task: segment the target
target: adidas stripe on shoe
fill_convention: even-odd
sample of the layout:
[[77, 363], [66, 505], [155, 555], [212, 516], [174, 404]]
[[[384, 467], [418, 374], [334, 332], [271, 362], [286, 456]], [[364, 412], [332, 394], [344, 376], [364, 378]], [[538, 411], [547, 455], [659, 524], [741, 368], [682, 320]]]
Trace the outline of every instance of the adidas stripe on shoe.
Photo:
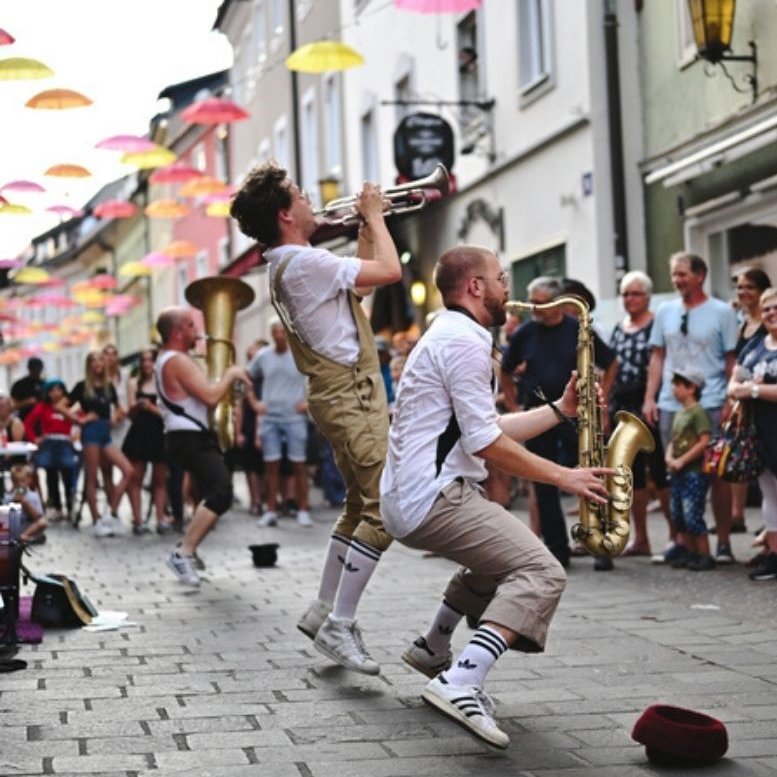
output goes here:
[[437, 654], [429, 648], [425, 637], [419, 636], [402, 654], [401, 659], [411, 667], [430, 678], [433, 678], [450, 667], [452, 660], [452, 654], [450, 650], [443, 654]]

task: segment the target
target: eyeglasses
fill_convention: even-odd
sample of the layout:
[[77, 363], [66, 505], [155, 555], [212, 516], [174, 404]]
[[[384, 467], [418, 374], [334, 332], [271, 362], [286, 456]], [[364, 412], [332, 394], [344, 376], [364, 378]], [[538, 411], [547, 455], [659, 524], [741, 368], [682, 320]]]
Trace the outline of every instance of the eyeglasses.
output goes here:
[[680, 333], [684, 336], [688, 336], [688, 327], [689, 311], [686, 310], [682, 315], [681, 319], [680, 328]]
[[[496, 280], [504, 286], [507, 287], [509, 284], [509, 277], [506, 271], [502, 271], [497, 277], [492, 279]], [[481, 280], [492, 280], [488, 276], [477, 275], [472, 277]]]
[[626, 291], [621, 294], [622, 297], [636, 297], [645, 296], [646, 294], [645, 292], [635, 291]]

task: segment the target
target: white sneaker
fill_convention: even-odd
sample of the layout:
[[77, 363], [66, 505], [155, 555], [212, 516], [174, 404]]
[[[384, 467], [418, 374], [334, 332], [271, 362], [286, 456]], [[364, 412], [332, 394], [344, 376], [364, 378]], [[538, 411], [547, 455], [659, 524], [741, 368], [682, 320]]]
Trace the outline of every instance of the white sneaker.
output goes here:
[[442, 672], [450, 668], [452, 661], [452, 654], [449, 648], [444, 655], [435, 653], [429, 648], [426, 639], [420, 635], [403, 653], [401, 657], [403, 661], [413, 668], [430, 678], [434, 678]]
[[297, 520], [298, 524], [302, 527], [309, 528], [314, 525], [309, 513], [307, 510], [300, 510], [297, 514]]
[[377, 675], [380, 671], [380, 667], [369, 655], [364, 645], [360, 631], [355, 620], [345, 619], [336, 619], [330, 614], [319, 628], [314, 640], [314, 646], [322, 653], [332, 660], [348, 669], [371, 675]]
[[175, 550], [170, 552], [167, 560], [167, 564], [171, 570], [175, 573], [181, 583], [192, 586], [200, 586], [200, 579], [194, 567], [194, 563], [193, 558], [182, 554]]
[[321, 626], [330, 613], [332, 608], [330, 604], [326, 603], [319, 599], [314, 599], [297, 623], [297, 628], [303, 633], [311, 639], [314, 640]]
[[108, 537], [112, 537], [114, 534], [114, 527], [110, 517], [101, 516], [93, 525], [93, 530], [94, 536], [101, 538]]
[[119, 517], [115, 515], [111, 515], [110, 520], [112, 524], [113, 528], [113, 532], [114, 536], [125, 536], [129, 533], [130, 529], [123, 523]]
[[264, 528], [277, 526], [278, 522], [278, 517], [277, 512], [268, 510], [257, 520], [257, 527]]
[[427, 684], [421, 695], [425, 702], [464, 727], [476, 736], [494, 747], [503, 749], [508, 747], [510, 743], [508, 735], [499, 729], [493, 717], [493, 703], [486, 693], [477, 686], [465, 685], [451, 685], [441, 674]]

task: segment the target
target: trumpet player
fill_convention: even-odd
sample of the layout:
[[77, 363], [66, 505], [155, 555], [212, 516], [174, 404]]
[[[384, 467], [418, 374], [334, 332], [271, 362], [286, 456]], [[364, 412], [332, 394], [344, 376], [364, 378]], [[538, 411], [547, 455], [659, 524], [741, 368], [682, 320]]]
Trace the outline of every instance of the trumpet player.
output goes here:
[[[396, 398], [387, 459], [381, 482], [381, 508], [387, 530], [406, 546], [439, 554], [461, 565], [450, 581], [430, 626], [402, 654], [403, 661], [430, 679], [422, 693], [424, 701], [494, 747], [507, 748], [510, 739], [496, 724], [482, 686], [494, 662], [509, 649], [538, 653], [544, 649], [547, 631], [566, 582], [564, 568], [529, 528], [499, 504], [488, 500], [479, 485], [486, 477], [485, 461], [513, 475], [553, 485], [604, 505], [608, 492], [601, 477], [614, 471], [599, 467], [569, 469], [535, 455], [518, 443], [554, 428], [578, 410], [574, 372], [556, 402], [524, 412], [497, 415], [494, 402], [493, 343], [489, 328], [503, 325], [508, 294], [507, 279], [495, 254], [484, 248], [461, 246], [444, 253], [436, 265], [435, 280], [445, 306], [408, 357]], [[476, 632], [454, 661], [450, 647], [452, 633], [465, 614], [478, 621]]]
[[243, 233], [259, 241], [269, 265], [269, 283], [274, 306], [288, 334], [288, 339], [298, 370], [308, 376], [308, 410], [330, 444], [347, 489], [344, 508], [333, 529], [326, 552], [318, 593], [296, 625], [322, 653], [344, 667], [367, 674], [379, 674], [379, 667], [364, 646], [356, 620], [356, 610], [365, 587], [391, 539], [384, 529], [379, 510], [379, 481], [386, 452], [388, 429], [388, 408], [374, 338], [359, 300], [373, 288], [397, 282], [402, 274], [397, 252], [384, 220], [385, 198], [378, 187], [367, 182], [352, 202], [361, 219], [356, 256], [343, 258], [308, 243], [319, 223], [308, 199], [282, 168], [271, 162], [252, 171], [232, 201], [231, 212]]
[[219, 517], [231, 507], [233, 495], [231, 477], [215, 435], [209, 428], [208, 409], [216, 405], [237, 380], [250, 387], [250, 378], [244, 369], [236, 365], [229, 367], [218, 382], [211, 384], [188, 354], [200, 337], [191, 310], [181, 307], [169, 307], [160, 313], [156, 324], [163, 345], [155, 364], [155, 378], [164, 427], [167, 453], [170, 460], [189, 473], [196, 484], [200, 500], [180, 544], [170, 552], [166, 563], [182, 583], [192, 586], [201, 584], [197, 569], [203, 566], [196, 553], [199, 545], [215, 525]]

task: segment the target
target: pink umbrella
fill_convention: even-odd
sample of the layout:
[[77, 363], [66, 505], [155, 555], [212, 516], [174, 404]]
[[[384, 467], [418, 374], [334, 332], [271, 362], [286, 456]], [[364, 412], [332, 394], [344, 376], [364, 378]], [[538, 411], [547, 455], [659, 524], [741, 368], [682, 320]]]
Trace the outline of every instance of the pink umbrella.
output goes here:
[[45, 188], [35, 182], [27, 180], [14, 180], [0, 187], [0, 191], [32, 192], [37, 193], [45, 192]]
[[150, 177], [150, 182], [154, 184], [169, 183], [183, 183], [203, 176], [203, 173], [198, 169], [182, 163], [175, 163], [159, 168], [152, 173]]
[[4, 259], [0, 259], [0, 270], [4, 270], [17, 269], [23, 265], [23, 261], [19, 259], [11, 258], [6, 258]]
[[93, 215], [98, 218], [111, 218], [116, 219], [133, 217], [137, 211], [137, 207], [131, 202], [113, 199], [103, 202], [93, 208]]
[[0, 28], [0, 45], [9, 45], [15, 42], [15, 38], [9, 33], [3, 29]]
[[47, 292], [42, 294], [33, 296], [27, 299], [30, 306], [36, 305], [37, 306], [61, 308], [68, 308], [75, 307], [76, 303], [67, 296], [53, 292]]
[[106, 273], [101, 273], [92, 278], [88, 283], [89, 287], [103, 290], [110, 289], [114, 289], [118, 286], [118, 282], [114, 276]]
[[481, 0], [394, 0], [395, 7], [400, 10], [404, 10], [427, 14], [456, 13], [477, 9], [481, 7]]
[[145, 256], [140, 260], [142, 264], [151, 267], [164, 267], [173, 265], [175, 262], [174, 258], [166, 254], [159, 252], [151, 252]]
[[156, 148], [156, 144], [150, 140], [141, 136], [124, 134], [108, 137], [97, 143], [95, 147], [99, 149], [110, 150], [133, 153], [150, 151]]
[[72, 218], [83, 216], [83, 211], [64, 204], [62, 205], [55, 205], [47, 207], [45, 210], [56, 214], [62, 217]]
[[231, 123], [249, 118], [250, 114], [234, 102], [221, 98], [212, 97], [195, 102], [181, 112], [181, 119], [187, 123], [202, 124], [218, 124]]

